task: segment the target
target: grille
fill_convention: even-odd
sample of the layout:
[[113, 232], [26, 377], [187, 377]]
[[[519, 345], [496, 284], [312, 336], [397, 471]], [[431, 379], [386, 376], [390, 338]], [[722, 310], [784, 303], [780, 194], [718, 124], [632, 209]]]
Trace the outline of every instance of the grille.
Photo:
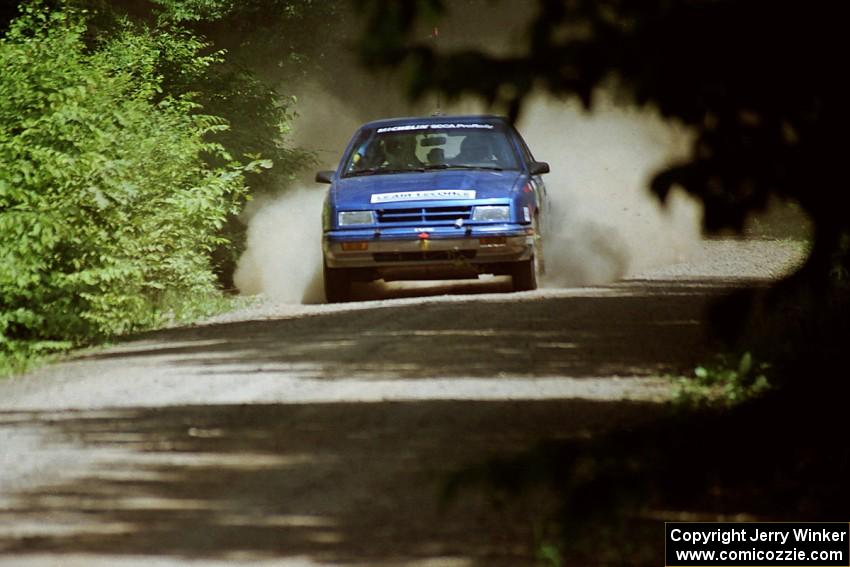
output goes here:
[[399, 262], [422, 261], [450, 261], [467, 259], [473, 259], [476, 255], [476, 251], [463, 250], [465, 251], [433, 251], [411, 252], [396, 252], [376, 253], [372, 255], [376, 262]]
[[445, 207], [402, 208], [398, 209], [382, 209], [378, 210], [378, 222], [381, 224], [396, 224], [443, 223], [450, 224], [455, 222], [459, 219], [467, 221], [471, 218], [472, 206], [450, 206]]

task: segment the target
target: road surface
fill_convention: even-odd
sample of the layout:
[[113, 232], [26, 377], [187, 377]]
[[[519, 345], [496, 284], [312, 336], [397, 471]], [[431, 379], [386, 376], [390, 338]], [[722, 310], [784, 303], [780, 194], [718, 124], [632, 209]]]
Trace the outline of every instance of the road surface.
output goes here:
[[542, 438], [585, 437], [655, 419], [669, 412], [669, 374], [686, 373], [712, 352], [705, 311], [714, 299], [736, 286], [766, 284], [800, 259], [800, 246], [778, 241], [707, 241], [702, 256], [689, 264], [663, 267], [608, 286], [508, 294], [506, 282], [360, 288], [360, 303], [306, 306], [262, 304], [194, 326], [148, 333], [109, 348], [85, 351], [34, 373], [0, 382], [0, 566], [80, 566], [266, 565], [285, 566], [349, 565], [463, 566], [528, 564], [537, 544], [535, 528], [548, 503], [518, 502], [496, 509], [485, 494], [473, 491], [444, 506], [438, 496], [449, 473], [492, 457], [516, 454]]

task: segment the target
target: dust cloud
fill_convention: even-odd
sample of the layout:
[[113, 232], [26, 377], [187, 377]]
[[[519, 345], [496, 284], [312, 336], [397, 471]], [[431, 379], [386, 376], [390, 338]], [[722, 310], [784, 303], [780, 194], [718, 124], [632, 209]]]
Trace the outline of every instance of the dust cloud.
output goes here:
[[234, 277], [237, 288], [245, 295], [262, 294], [276, 301], [287, 303], [319, 303], [324, 300], [321, 271], [321, 214], [324, 195], [323, 188], [316, 187], [294, 189], [279, 197], [251, 202], [243, 214], [248, 224], [246, 249], [239, 261]]
[[[362, 123], [373, 118], [367, 113], [359, 112], [353, 105], [334, 95], [318, 83], [305, 82], [300, 85], [301, 94], [298, 98], [297, 117], [292, 126], [291, 141], [295, 146], [308, 149], [316, 155], [317, 169], [336, 169], [340, 157], [350, 138]], [[302, 185], [313, 184], [314, 170], [303, 172]]]
[[680, 190], [673, 190], [664, 207], [647, 189], [652, 174], [673, 160], [685, 157], [690, 143], [688, 133], [682, 128], [670, 125], [653, 112], [620, 108], [602, 98], [592, 113], [587, 113], [577, 105], [539, 98], [530, 104], [518, 126], [538, 160], [549, 161], [552, 171], [545, 179], [552, 206], [544, 248], [546, 268], [545, 287], [558, 287], [606, 284], [655, 266], [685, 261], [700, 251], [702, 209], [700, 204]]
[[[652, 267], [686, 260], [699, 251], [701, 216], [700, 206], [682, 192], [673, 191], [664, 207], [646, 188], [653, 173], [673, 159], [684, 157], [690, 141], [685, 130], [671, 126], [654, 113], [620, 108], [604, 100], [589, 114], [576, 105], [540, 97], [528, 105], [518, 126], [538, 160], [549, 161], [552, 171], [545, 179], [552, 207], [544, 246], [546, 267], [545, 287], [565, 287], [606, 284]], [[253, 202], [243, 215], [249, 226], [247, 248], [235, 275], [236, 286], [245, 294], [264, 294], [275, 301], [291, 303], [313, 303], [322, 301], [321, 268], [321, 206], [326, 187], [307, 182], [275, 199]], [[326, 92], [301, 99], [314, 101], [310, 108], [300, 108], [301, 123], [294, 128], [299, 144], [319, 150], [319, 168], [334, 168], [348, 138], [360, 122], [378, 117], [347, 110], [343, 101]], [[469, 99], [445, 109], [447, 113], [486, 111]]]

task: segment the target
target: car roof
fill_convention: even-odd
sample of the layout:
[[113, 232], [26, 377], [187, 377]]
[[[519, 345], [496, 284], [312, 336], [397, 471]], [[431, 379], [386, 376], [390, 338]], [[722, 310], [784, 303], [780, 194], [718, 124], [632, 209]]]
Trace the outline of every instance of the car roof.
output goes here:
[[505, 117], [494, 115], [476, 114], [478, 115], [434, 115], [422, 117], [402, 117], [381, 119], [365, 123], [361, 127], [361, 129], [366, 129], [399, 126], [410, 124], [453, 124], [457, 123], [466, 124], [478, 122], [506, 124], [508, 123]]

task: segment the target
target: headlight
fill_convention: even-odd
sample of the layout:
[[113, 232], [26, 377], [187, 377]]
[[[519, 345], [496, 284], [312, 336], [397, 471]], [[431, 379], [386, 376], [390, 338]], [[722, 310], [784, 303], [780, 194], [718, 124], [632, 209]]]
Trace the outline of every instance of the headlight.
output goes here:
[[338, 222], [339, 226], [370, 225], [375, 223], [374, 211], [342, 211], [338, 213]]
[[475, 207], [472, 218], [475, 221], [489, 221], [493, 222], [498, 221], [510, 221], [510, 207], [506, 205], [502, 206], [481, 206]]

